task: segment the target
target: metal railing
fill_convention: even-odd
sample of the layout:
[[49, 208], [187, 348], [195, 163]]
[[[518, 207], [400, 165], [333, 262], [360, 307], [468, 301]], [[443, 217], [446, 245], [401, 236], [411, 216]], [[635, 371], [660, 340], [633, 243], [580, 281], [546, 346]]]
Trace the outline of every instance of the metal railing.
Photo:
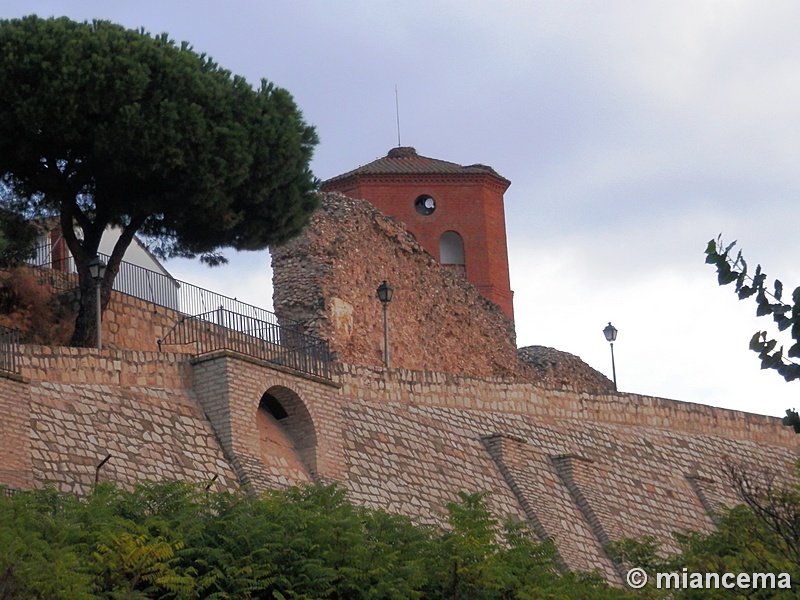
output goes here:
[[[272, 312], [174, 278], [170, 276], [126, 261], [122, 261], [113, 285], [115, 291], [164, 307], [175, 310], [185, 315], [195, 315], [208, 312], [221, 307], [227, 310], [268, 322], [278, 324], [277, 317]], [[53, 258], [48, 243], [38, 247], [30, 265], [47, 268], [50, 272], [42, 272], [41, 277], [60, 291], [71, 291], [77, 287], [76, 269], [74, 259], [70, 256], [63, 258]], [[109, 255], [99, 254], [104, 263], [109, 261]]]
[[0, 371], [18, 374], [20, 373], [19, 356], [19, 330], [5, 327], [0, 327]]
[[182, 317], [158, 344], [160, 349], [164, 346], [194, 346], [196, 354], [203, 354], [219, 350], [229, 350], [330, 380], [330, 358], [326, 341], [304, 333], [299, 325], [284, 326], [220, 308], [198, 315]]
[[[215, 350], [228, 349], [324, 378], [330, 379], [330, 360], [326, 342], [303, 332], [302, 324], [285, 318], [280, 321], [275, 313], [173, 278], [168, 275], [123, 261], [113, 284], [114, 290], [159, 306], [175, 310], [182, 315], [170, 331], [158, 343], [160, 349], [163, 345], [176, 346], [195, 345], [197, 354]], [[49, 243], [39, 247], [30, 263], [38, 268], [39, 278], [62, 293], [77, 289], [76, 267], [71, 256], [54, 259]], [[101, 254], [101, 258], [107, 262], [109, 257]]]

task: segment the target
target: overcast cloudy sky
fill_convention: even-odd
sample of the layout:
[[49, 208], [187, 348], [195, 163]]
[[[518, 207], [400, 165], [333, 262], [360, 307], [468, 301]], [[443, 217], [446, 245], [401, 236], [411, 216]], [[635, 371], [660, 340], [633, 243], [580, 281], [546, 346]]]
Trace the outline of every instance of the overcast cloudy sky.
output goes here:
[[[737, 301], [731, 289], [717, 287], [714, 269], [703, 264], [705, 243], [720, 233], [739, 244], [751, 264], [759, 263], [790, 290], [800, 283], [800, 35], [800, 4], [792, 1], [674, 0], [670, 2], [608, 1], [435, 1], [186, 0], [88, 1], [2, 0], [0, 17], [66, 15], [77, 20], [100, 18], [186, 40], [224, 66], [256, 83], [262, 76], [289, 90], [321, 137], [312, 168], [323, 180], [385, 155], [396, 144], [395, 85], [399, 91], [401, 141], [423, 155], [462, 164], [487, 163], [512, 182], [505, 201], [518, 345], [542, 344], [571, 352], [610, 376], [610, 352], [601, 330], [610, 320], [620, 331], [615, 347], [619, 388], [626, 391], [776, 415], [799, 404], [800, 383], [785, 383], [775, 371], [760, 372], [757, 356], [746, 348], [753, 332], [772, 325], [754, 317], [755, 305]], [[229, 266], [213, 270], [183, 262], [167, 265], [177, 277], [270, 308], [269, 256], [260, 253], [233, 255]]]

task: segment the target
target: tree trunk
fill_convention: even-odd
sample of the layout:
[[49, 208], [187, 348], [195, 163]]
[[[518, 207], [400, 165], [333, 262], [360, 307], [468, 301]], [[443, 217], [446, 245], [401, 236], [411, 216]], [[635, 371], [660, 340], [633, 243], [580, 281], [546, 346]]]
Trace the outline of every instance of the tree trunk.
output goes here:
[[[75, 259], [79, 282], [79, 310], [76, 318], [74, 331], [69, 343], [71, 347], [96, 347], [97, 339], [96, 317], [97, 313], [96, 290], [96, 283], [90, 274], [88, 266], [89, 260], [97, 254], [97, 249], [105, 226], [101, 226], [98, 233], [94, 232], [90, 243], [80, 241], [73, 235], [65, 237]], [[145, 219], [140, 217], [131, 221], [123, 230], [108, 260], [104, 277], [101, 283], [101, 316], [110, 301], [113, 284], [121, 265], [122, 259], [136, 232]], [[88, 232], [84, 238], [89, 239]], [[66, 218], [61, 223], [68, 222]], [[62, 231], [66, 228], [62, 224]]]
[[[69, 343], [71, 347], [96, 347], [97, 337], [96, 317], [97, 313], [97, 300], [96, 283], [89, 273], [88, 266], [78, 266], [79, 286], [79, 310], [75, 322], [75, 328]], [[119, 271], [121, 264], [121, 258], [124, 254], [124, 247], [119, 253], [115, 250], [109, 259], [104, 277], [101, 283], [101, 319], [111, 298], [113, 283]]]
[[93, 279], [88, 274], [84, 277], [79, 275], [79, 308], [75, 323], [75, 327], [69, 345], [73, 347], [95, 347], [97, 338], [96, 323], [96, 285]]

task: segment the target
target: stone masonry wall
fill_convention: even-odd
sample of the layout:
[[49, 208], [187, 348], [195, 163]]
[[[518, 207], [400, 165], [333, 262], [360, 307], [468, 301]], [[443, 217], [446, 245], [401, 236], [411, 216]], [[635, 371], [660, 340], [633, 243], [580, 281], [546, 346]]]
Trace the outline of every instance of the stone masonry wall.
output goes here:
[[[605, 543], [625, 537], [653, 536], [668, 549], [675, 549], [672, 533], [685, 528], [706, 531], [713, 527], [715, 509], [738, 501], [724, 474], [724, 464], [734, 461], [753, 473], [771, 472], [785, 479], [797, 456], [800, 438], [774, 418], [610, 390], [607, 379], [574, 357], [548, 348], [525, 348], [519, 361], [510, 321], [457, 274], [440, 266], [395, 222], [363, 202], [329, 193], [305, 234], [273, 252], [276, 310], [281, 318], [301, 320], [310, 331], [328, 339], [338, 359], [332, 381], [301, 374], [271, 361], [250, 358], [210, 345], [152, 351], [178, 319], [178, 314], [116, 293], [105, 317], [105, 350], [22, 346], [22, 377], [0, 377], [0, 485], [24, 487], [52, 484], [63, 491], [85, 494], [93, 483], [98, 463], [111, 454], [99, 477], [129, 485], [146, 479], [214, 480], [215, 490], [246, 486], [254, 492], [312, 481], [339, 482], [355, 502], [405, 514], [422, 523], [441, 523], [447, 504], [462, 492], [485, 491], [496, 515], [529, 520], [542, 540], [554, 536], [561, 566], [575, 570], [595, 570], [621, 586], [623, 569], [604, 550]], [[390, 308], [392, 369], [382, 368], [382, 309], [374, 290], [384, 278], [396, 288]], [[210, 340], [220, 333], [210, 324]]]
[[[147, 479], [179, 479], [203, 483], [216, 476], [215, 489], [231, 489], [243, 484], [256, 491], [311, 481], [340, 482], [355, 502], [406, 514], [423, 523], [441, 522], [447, 503], [457, 499], [459, 492], [488, 491], [489, 505], [497, 515], [529, 520], [542, 538], [555, 537], [561, 565], [574, 570], [597, 570], [610, 580], [621, 584], [620, 569], [602, 549], [609, 540], [650, 535], [673, 549], [672, 532], [684, 528], [707, 530], [713, 526], [713, 508], [737, 501], [720, 468], [724, 461], [736, 461], [754, 472], [788, 473], [797, 455], [798, 438], [777, 419], [633, 394], [595, 394], [549, 389], [533, 383], [441, 373], [338, 364], [333, 383], [226, 351], [195, 358], [179, 354], [24, 346], [23, 381], [0, 379], [0, 400], [10, 418], [0, 420], [0, 444], [6, 457], [12, 443], [20, 447], [7, 469], [0, 471], [0, 485], [27, 486], [51, 483], [63, 491], [86, 493], [94, 480], [95, 468], [108, 453], [113, 457], [100, 471], [100, 478], [129, 485]], [[258, 408], [265, 391], [280, 402], [287, 415], [263, 428]]]
[[[104, 312], [102, 322], [102, 338], [105, 346], [132, 350], [149, 351], [156, 351], [158, 347], [157, 341], [164, 338], [182, 316], [178, 312], [114, 290], [111, 292], [109, 304]], [[72, 321], [77, 311], [78, 291], [77, 275], [52, 269], [26, 266], [22, 268], [27, 277], [33, 276], [44, 292], [56, 295], [61, 302], [72, 308]], [[13, 271], [0, 271], [0, 277], [7, 279], [14, 276]], [[15, 322], [9, 326], [19, 326]], [[63, 341], [67, 342], [68, 334]]]
[[562, 565], [573, 570], [598, 570], [611, 581], [622, 584], [621, 568], [602, 549], [608, 541], [631, 537], [653, 536], [668, 549], [675, 549], [672, 533], [680, 529], [709, 530], [713, 525], [712, 508], [737, 503], [733, 490], [721, 474], [724, 461], [735, 461], [758, 473], [770, 468], [779, 475], [788, 473], [798, 448], [798, 438], [777, 419], [656, 398], [627, 394], [596, 395], [571, 391], [555, 391], [530, 383], [438, 373], [339, 364], [334, 385], [280, 370], [270, 365], [227, 352], [196, 360], [194, 389], [217, 389], [202, 401], [229, 455], [234, 456], [243, 479], [256, 490], [309, 480], [306, 476], [274, 471], [290, 450], [283, 446], [272, 461], [260, 456], [255, 424], [258, 400], [263, 391], [280, 392], [280, 401], [292, 411], [291, 400], [301, 403], [308, 417], [293, 434], [296, 447], [313, 435], [313, 480], [339, 481], [357, 503], [407, 514], [419, 522], [440, 523], [448, 502], [456, 500], [459, 492], [489, 491], [489, 504], [497, 515], [531, 520], [541, 538], [555, 537]]
[[[247, 351], [248, 346], [261, 345], [260, 340], [233, 331], [208, 320], [193, 319], [175, 310], [153, 304], [139, 298], [113, 291], [107, 308], [103, 315], [102, 326], [104, 347], [151, 352], [159, 350], [187, 354], [201, 354], [225, 347]], [[189, 335], [181, 337], [181, 322], [190, 330]], [[224, 318], [229, 318], [230, 312], [216, 317], [224, 322]]]
[[548, 390], [533, 384], [438, 374], [343, 365], [341, 370], [344, 454], [348, 470], [345, 484], [357, 502], [389, 508], [424, 521], [437, 521], [447, 501], [459, 491], [491, 490], [490, 500], [496, 513], [528, 518], [543, 538], [554, 536], [563, 565], [576, 570], [598, 570], [609, 580], [622, 584], [621, 565], [615, 565], [602, 548], [609, 541], [629, 537], [653, 536], [669, 550], [675, 550], [672, 532], [684, 529], [707, 531], [713, 526], [712, 508], [738, 502], [721, 469], [726, 461], [738, 462], [754, 473], [770, 471], [784, 478], [797, 457], [798, 439], [779, 419], [630, 394], [596, 395]]
[[[193, 384], [199, 401], [210, 420], [224, 451], [238, 473], [240, 481], [257, 491], [312, 481], [333, 481], [345, 478], [341, 448], [341, 419], [336, 398], [339, 387], [331, 382], [297, 374], [283, 368], [225, 351], [207, 355], [193, 360]], [[289, 456], [293, 449], [273, 444], [274, 454], [265, 458], [259, 432], [257, 413], [261, 399], [265, 392], [275, 396], [288, 413], [288, 418], [281, 425], [294, 444], [294, 456]], [[302, 473], [290, 466], [298, 461], [307, 467]]]
[[0, 454], [2, 458], [0, 462], [0, 486], [4, 485], [17, 488], [27, 488], [32, 486], [33, 482], [30, 447], [30, 396], [27, 383], [22, 378], [3, 373], [0, 377]]
[[605, 423], [622, 426], [643, 426], [672, 430], [682, 435], [706, 434], [748, 441], [755, 444], [800, 449], [800, 436], [796, 436], [776, 418], [668, 399], [624, 393], [591, 394], [572, 390], [552, 390], [534, 383], [512, 381], [504, 378], [488, 378], [401, 369], [388, 370], [362, 365], [339, 365], [339, 380], [345, 397], [354, 397], [374, 402], [412, 404], [433, 404], [448, 408], [512, 414], [526, 414], [538, 420], [552, 420], [568, 416], [585, 422], [586, 426]]
[[[113, 291], [109, 304], [104, 312], [102, 325], [104, 345], [129, 350], [134, 350], [154, 352], [158, 350], [158, 340], [162, 340], [178, 321], [182, 317], [180, 312], [153, 304], [132, 296]], [[170, 349], [180, 351], [184, 349], [172, 347]]]
[[332, 193], [322, 195], [320, 208], [303, 234], [283, 246], [272, 249], [275, 312], [280, 316], [304, 322], [310, 332], [329, 340], [331, 349], [342, 362], [372, 365], [382, 365], [383, 339], [382, 306], [374, 291], [384, 279], [394, 288], [394, 296], [389, 306], [389, 342], [392, 366], [423, 370], [480, 375], [512, 375], [524, 368], [516, 354], [513, 325], [496, 305], [483, 298], [477, 290], [456, 272], [440, 265], [413, 238], [397, 220], [385, 216], [367, 202]]
[[[127, 485], [146, 480], [178, 479], [198, 483], [214, 480], [215, 489], [232, 489], [238, 487], [237, 477], [227, 462], [210, 426], [190, 390], [191, 369], [185, 356], [131, 351], [81, 349], [26, 346], [23, 350], [23, 375], [29, 380], [30, 418], [27, 430], [30, 450], [31, 480], [37, 486], [52, 484], [61, 491], [85, 494], [94, 482], [97, 465], [110, 453], [111, 458], [100, 470], [100, 480], [117, 481]], [[1, 438], [5, 444], [6, 423], [2, 422]]]

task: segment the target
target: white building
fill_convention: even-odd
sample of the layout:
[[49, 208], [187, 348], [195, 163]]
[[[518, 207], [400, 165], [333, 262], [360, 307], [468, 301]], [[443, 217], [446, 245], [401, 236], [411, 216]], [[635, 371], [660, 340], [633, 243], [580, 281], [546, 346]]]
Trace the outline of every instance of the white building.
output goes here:
[[[180, 285], [138, 238], [134, 238], [126, 251], [112, 289], [175, 310], [180, 310], [179, 292]], [[59, 228], [55, 228], [41, 235], [38, 241], [36, 254], [31, 262], [38, 266], [49, 267], [67, 273], [76, 273], [74, 261]], [[103, 234], [98, 253], [106, 260], [111, 253], [122, 232], [121, 228], [111, 227]]]

